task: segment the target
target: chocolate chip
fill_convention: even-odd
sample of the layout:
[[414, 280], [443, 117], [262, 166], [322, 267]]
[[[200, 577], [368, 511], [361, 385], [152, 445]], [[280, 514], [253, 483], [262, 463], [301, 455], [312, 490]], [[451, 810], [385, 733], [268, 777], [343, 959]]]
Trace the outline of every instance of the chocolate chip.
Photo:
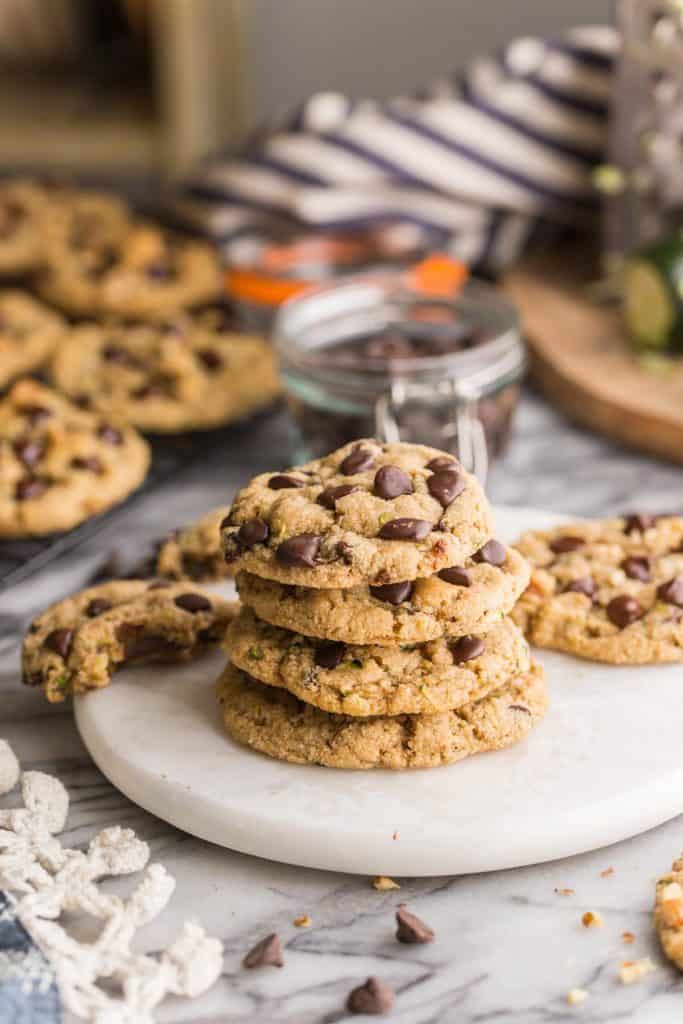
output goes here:
[[450, 456], [445, 455], [436, 457], [426, 464], [426, 468], [434, 473], [444, 470], [452, 470], [458, 467], [459, 464], [455, 458]]
[[103, 598], [95, 598], [89, 602], [85, 610], [86, 614], [90, 617], [96, 617], [112, 608], [112, 603]]
[[353, 564], [353, 549], [346, 541], [340, 541], [336, 546], [336, 551], [338, 556], [345, 564], [349, 565]]
[[340, 466], [340, 472], [344, 475], [354, 475], [372, 468], [375, 462], [375, 458], [372, 452], [359, 446], [358, 446], [343, 460]]
[[319, 536], [309, 533], [305, 533], [288, 538], [279, 545], [276, 551], [277, 560], [283, 565], [291, 567], [306, 567], [311, 568], [315, 566], [321, 540]]
[[644, 609], [637, 600], [629, 595], [624, 595], [615, 596], [606, 606], [606, 613], [611, 622], [621, 629], [625, 628], [642, 617], [644, 614]]
[[318, 504], [330, 510], [334, 510], [336, 501], [344, 497], [353, 492], [358, 490], [358, 487], [348, 484], [332, 487], [328, 487], [321, 492], [316, 499]]
[[424, 540], [432, 530], [432, 524], [427, 521], [413, 518], [404, 517], [391, 520], [384, 524], [379, 531], [378, 537], [382, 539], [393, 540]]
[[569, 535], [564, 535], [554, 539], [548, 543], [550, 548], [555, 554], [562, 554], [571, 552], [577, 550], [585, 545], [585, 540], [577, 536]]
[[74, 637], [74, 630], [66, 628], [58, 628], [49, 633], [42, 644], [49, 649], [56, 653], [64, 659], [66, 659], [71, 649]]
[[315, 655], [315, 664], [321, 668], [330, 669], [334, 669], [342, 662], [346, 648], [344, 644], [330, 641], [321, 644], [316, 648]]
[[376, 586], [370, 586], [370, 593], [378, 600], [397, 606], [405, 602], [411, 597], [415, 584], [411, 581], [401, 582]]
[[388, 1013], [393, 1007], [395, 1000], [395, 996], [392, 989], [375, 977], [369, 977], [364, 984], [352, 990], [347, 999], [346, 1007], [349, 1012], [356, 1014], [380, 1015]]
[[661, 601], [681, 607], [683, 607], [683, 576], [677, 576], [661, 584], [657, 589], [657, 596]]
[[657, 517], [652, 514], [629, 514], [625, 516], [624, 532], [628, 534], [635, 531], [642, 532], [653, 527], [656, 523]]
[[495, 539], [491, 539], [484, 544], [473, 556], [474, 560], [480, 563], [487, 563], [499, 567], [505, 563], [507, 555], [507, 551], [504, 545]]
[[628, 556], [620, 563], [620, 567], [629, 578], [647, 582], [651, 580], [650, 561], [648, 557], [644, 556]]
[[86, 470], [98, 475], [102, 474], [103, 470], [102, 462], [95, 456], [77, 456], [72, 459], [70, 464], [73, 468], [81, 470]]
[[92, 404], [91, 397], [84, 393], [79, 393], [72, 396], [71, 400], [78, 408], [85, 409], [90, 409]]
[[174, 604], [178, 607], [190, 613], [196, 613], [204, 611], [209, 611], [213, 608], [210, 600], [203, 595], [191, 592], [178, 595], [174, 600]]
[[[270, 531], [268, 526], [263, 520], [255, 518], [247, 521], [241, 525], [236, 535], [237, 540], [240, 546], [247, 549], [253, 548], [256, 544], [263, 543], [268, 539]], [[230, 518], [226, 517], [222, 524], [223, 526]]]
[[410, 476], [398, 467], [389, 465], [381, 467], [375, 475], [373, 491], [376, 496], [386, 500], [413, 493], [413, 486]]
[[258, 943], [247, 953], [242, 962], [245, 968], [253, 968], [265, 966], [271, 966], [282, 967], [284, 963], [283, 951], [280, 938], [277, 933], [271, 933]]
[[450, 645], [450, 649], [454, 663], [459, 664], [477, 658], [484, 652], [485, 646], [481, 638], [471, 635], [465, 635]]
[[15, 441], [13, 448], [15, 455], [22, 463], [28, 467], [33, 467], [41, 460], [45, 453], [46, 447], [45, 442], [39, 439], [24, 438]]
[[396, 934], [397, 941], [407, 944], [424, 944], [432, 942], [435, 936], [434, 931], [416, 916], [409, 912], [404, 904], [400, 904], [396, 914], [397, 929]]
[[465, 489], [466, 482], [463, 476], [452, 468], [438, 471], [428, 478], [427, 485], [430, 494], [446, 509]]
[[26, 477], [17, 482], [15, 489], [15, 497], [17, 501], [32, 500], [41, 496], [48, 489], [49, 483], [46, 479], [39, 477]]
[[52, 410], [43, 406], [33, 405], [28, 406], [23, 406], [17, 411], [27, 418], [31, 426], [35, 426], [49, 418], [53, 415]]
[[583, 594], [590, 598], [594, 597], [598, 589], [596, 584], [591, 576], [584, 576], [576, 579], [567, 584], [563, 591], [568, 592], [575, 592]]
[[197, 351], [198, 357], [208, 371], [214, 372], [222, 368], [224, 364], [222, 356], [213, 349], [208, 348]]
[[114, 343], [109, 343], [102, 349], [102, 355], [104, 360], [130, 369], [138, 369], [141, 365], [140, 360], [131, 352], [124, 347]]
[[438, 574], [439, 578], [450, 584], [465, 587], [471, 586], [472, 580], [470, 573], [463, 567], [456, 566], [441, 570]]
[[163, 636], [149, 631], [145, 624], [123, 622], [116, 628], [116, 636], [123, 649], [124, 659], [129, 660], [155, 658], [162, 659], [178, 656], [179, 646]]
[[104, 423], [98, 428], [97, 433], [100, 438], [107, 443], [117, 446], [121, 445], [123, 442], [123, 435], [119, 430], [107, 423]]
[[529, 708], [525, 706], [513, 704], [508, 706], [508, 710], [518, 711], [528, 714], [526, 715], [531, 715], [531, 712]]
[[301, 480], [286, 474], [278, 474], [270, 477], [268, 484], [269, 489], [277, 490], [281, 489], [302, 488], [306, 485], [306, 481]]
[[150, 592], [151, 591], [170, 588], [172, 584], [169, 580], [159, 579], [150, 583], [147, 588]]

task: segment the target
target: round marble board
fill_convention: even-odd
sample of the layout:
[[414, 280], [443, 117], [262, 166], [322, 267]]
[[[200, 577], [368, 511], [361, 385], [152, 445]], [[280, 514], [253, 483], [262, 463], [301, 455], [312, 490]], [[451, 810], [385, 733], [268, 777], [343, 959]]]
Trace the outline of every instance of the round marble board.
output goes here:
[[[218, 652], [187, 666], [147, 666], [121, 671], [109, 688], [76, 699], [76, 722], [90, 754], [108, 779], [139, 806], [193, 835], [242, 852], [302, 866], [375, 875], [421, 876], [497, 870], [554, 859], [601, 847], [653, 827], [683, 811], [683, 763], [679, 714], [682, 666], [618, 667], [588, 662], [551, 652], [536, 652], [547, 670], [551, 699], [549, 714], [526, 741], [508, 750], [476, 756], [449, 767], [396, 773], [388, 771], [354, 772], [280, 763], [236, 745], [222, 730], [213, 685], [225, 658]], [[562, 521], [557, 516], [535, 510], [499, 508], [497, 536], [512, 542], [526, 528], [541, 528]]]

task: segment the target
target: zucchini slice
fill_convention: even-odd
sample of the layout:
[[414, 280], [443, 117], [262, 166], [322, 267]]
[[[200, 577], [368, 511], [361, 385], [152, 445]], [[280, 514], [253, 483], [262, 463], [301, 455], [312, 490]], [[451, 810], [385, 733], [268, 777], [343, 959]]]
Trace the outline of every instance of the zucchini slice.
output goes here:
[[638, 350], [672, 354], [683, 352], [683, 237], [677, 236], [638, 251], [627, 263], [624, 272], [623, 305], [623, 317], [627, 331]]

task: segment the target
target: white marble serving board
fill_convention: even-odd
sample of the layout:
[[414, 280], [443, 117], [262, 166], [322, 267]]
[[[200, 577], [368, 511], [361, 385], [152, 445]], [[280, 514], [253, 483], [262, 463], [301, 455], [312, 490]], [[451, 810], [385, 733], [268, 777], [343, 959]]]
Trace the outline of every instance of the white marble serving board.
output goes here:
[[[102, 772], [130, 799], [178, 828], [231, 849], [297, 865], [358, 873], [421, 876], [496, 870], [540, 862], [594, 849], [644, 831], [683, 811], [683, 752], [680, 719], [683, 667], [675, 666], [624, 668], [591, 663], [549, 652], [537, 652], [547, 672], [552, 705], [546, 718], [526, 741], [509, 750], [477, 756], [448, 768], [397, 773], [386, 771], [354, 772], [280, 763], [238, 746], [223, 733], [212, 686], [225, 658], [218, 652], [186, 667], [144, 667], [122, 671], [109, 688], [76, 700], [76, 720], [85, 744]], [[559, 517], [535, 510], [497, 509], [498, 537], [511, 541], [524, 529], [554, 524]]]

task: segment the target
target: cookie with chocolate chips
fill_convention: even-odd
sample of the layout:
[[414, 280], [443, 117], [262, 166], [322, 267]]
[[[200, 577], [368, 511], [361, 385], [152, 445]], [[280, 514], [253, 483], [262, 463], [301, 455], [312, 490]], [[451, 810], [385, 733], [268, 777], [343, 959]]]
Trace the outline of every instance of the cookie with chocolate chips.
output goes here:
[[420, 643], [446, 635], [455, 636], [467, 633], [486, 633], [497, 625], [510, 611], [529, 581], [529, 568], [524, 558], [512, 549], [504, 547], [504, 559], [501, 566], [470, 558], [461, 565], [444, 569], [428, 578], [374, 586], [364, 584], [347, 589], [311, 589], [267, 580], [243, 571], [237, 574], [237, 585], [243, 603], [251, 607], [260, 618], [272, 624], [306, 635], [350, 643], [392, 646], [397, 644]]
[[243, 608], [226, 633], [224, 646], [233, 664], [261, 682], [285, 689], [307, 703], [332, 713], [359, 716], [431, 713], [449, 710], [478, 699], [529, 669], [530, 661], [527, 644], [518, 628], [508, 619], [496, 626], [484, 637], [469, 635], [457, 638], [442, 638], [425, 644], [388, 647], [346, 644], [308, 638], [262, 622], [250, 609]]
[[672, 865], [672, 870], [657, 880], [654, 913], [654, 925], [664, 953], [669, 960], [683, 971], [683, 858], [678, 858]]
[[215, 301], [221, 297], [222, 283], [219, 261], [215, 250], [207, 243], [176, 236], [152, 224], [132, 221], [120, 237], [104, 239], [88, 232], [64, 234], [59, 231], [46, 247], [46, 266], [35, 283], [40, 295], [74, 317], [115, 317], [157, 322], [176, 315], [184, 310]]
[[56, 352], [51, 367], [52, 378], [60, 391], [108, 415], [150, 432], [173, 432], [214, 428], [250, 415], [272, 403], [280, 389], [273, 350], [263, 337], [238, 333], [227, 322], [221, 310], [215, 309], [195, 315], [187, 314], [157, 325], [119, 326], [83, 325], [72, 330]]
[[505, 748], [525, 738], [546, 712], [547, 696], [543, 670], [535, 664], [526, 672], [512, 679], [480, 700], [464, 705], [456, 710], [425, 714], [362, 718], [329, 713], [304, 702], [285, 690], [264, 685], [229, 663], [216, 685], [225, 728], [234, 740], [271, 757], [290, 762], [348, 769], [384, 768], [389, 769], [426, 768], [453, 763], [478, 752]]
[[109, 582], [86, 589], [53, 605], [33, 621], [24, 639], [22, 658], [23, 678], [27, 685], [42, 686], [49, 701], [60, 702], [69, 694], [79, 694], [108, 685], [114, 672], [123, 665], [151, 661], [184, 662], [196, 657], [209, 645], [221, 640], [237, 606], [186, 582], [174, 583], [128, 580]]
[[225, 562], [220, 545], [220, 524], [229, 511], [229, 506], [222, 506], [212, 510], [195, 522], [177, 530], [160, 544], [158, 551], [154, 560], [154, 575], [161, 577], [177, 580], [189, 579], [199, 581], [218, 580], [228, 578], [232, 575], [230, 566]]
[[531, 581], [512, 614], [533, 644], [565, 651], [592, 660], [626, 664], [683, 662], [683, 517], [633, 513], [619, 518], [572, 523], [546, 531], [533, 531], [523, 536], [517, 547], [532, 565]]
[[443, 569], [463, 564], [492, 535], [491, 512], [480, 485], [454, 458], [422, 445], [364, 440], [350, 443], [330, 455], [280, 473], [262, 473], [238, 494], [221, 530], [225, 557], [239, 568], [262, 578], [314, 588], [348, 588], [363, 584], [382, 586], [430, 576]]
[[0, 290], [0, 390], [6, 388], [11, 381], [22, 375], [42, 368], [47, 362], [58, 343], [64, 339], [66, 328], [63, 318], [27, 293], [16, 289]]
[[78, 407], [61, 395], [30, 378], [24, 378], [16, 383], [0, 403], [0, 536], [37, 536], [68, 529], [121, 501], [141, 484], [147, 473], [150, 457], [148, 445], [135, 430]]
[[44, 259], [45, 243], [45, 228], [48, 221], [48, 202], [45, 190], [37, 183], [24, 179], [10, 179], [0, 184], [0, 277], [12, 278], [24, 275], [38, 268]]

